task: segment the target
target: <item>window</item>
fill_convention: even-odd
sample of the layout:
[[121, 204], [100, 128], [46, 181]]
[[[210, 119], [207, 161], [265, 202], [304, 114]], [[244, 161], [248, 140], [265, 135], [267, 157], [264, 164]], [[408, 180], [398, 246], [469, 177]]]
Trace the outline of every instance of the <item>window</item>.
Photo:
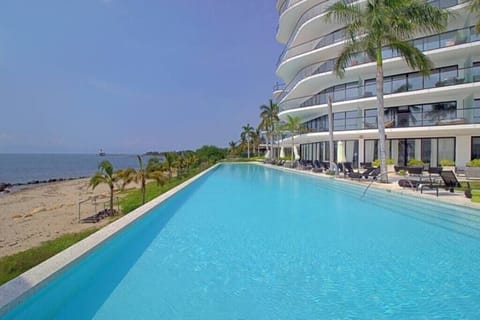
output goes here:
[[370, 80], [365, 80], [364, 85], [364, 97], [376, 96], [376, 80], [374, 79], [368, 79]]
[[359, 97], [359, 88], [357, 82], [346, 83], [346, 100], [351, 100], [355, 99]]
[[438, 82], [439, 82], [440, 78], [439, 70], [432, 70], [429, 76], [425, 76], [424, 79], [424, 88], [426, 89], [435, 87]]
[[472, 142], [471, 159], [479, 159], [480, 157], [480, 137], [472, 137]]
[[406, 75], [398, 75], [400, 76], [396, 76], [392, 77], [392, 93], [396, 93], [400, 92], [407, 91], [407, 79]]
[[407, 84], [408, 82], [407, 86], [408, 90], [416, 90], [423, 89], [423, 76], [418, 72], [414, 73], [412, 73], [408, 75]]

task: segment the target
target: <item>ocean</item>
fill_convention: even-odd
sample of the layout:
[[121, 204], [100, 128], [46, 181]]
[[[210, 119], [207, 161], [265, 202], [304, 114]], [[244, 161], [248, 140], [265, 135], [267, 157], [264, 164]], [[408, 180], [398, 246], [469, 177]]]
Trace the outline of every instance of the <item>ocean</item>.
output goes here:
[[[115, 170], [130, 167], [138, 169], [138, 161], [136, 155], [112, 154], [108, 154], [102, 157], [95, 154], [0, 154], [0, 183], [9, 183], [13, 184], [26, 183], [33, 181], [43, 181], [51, 179], [68, 178], [73, 178], [91, 176], [97, 171], [98, 164], [103, 160], [107, 160], [111, 162]], [[144, 157], [144, 166], [148, 160], [150, 157]]]

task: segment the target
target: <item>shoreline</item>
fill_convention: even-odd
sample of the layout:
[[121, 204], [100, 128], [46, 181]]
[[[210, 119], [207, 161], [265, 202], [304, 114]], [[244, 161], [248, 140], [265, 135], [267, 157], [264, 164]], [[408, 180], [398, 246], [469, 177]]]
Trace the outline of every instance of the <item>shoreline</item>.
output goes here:
[[87, 176], [77, 176], [79, 177], [57, 178], [53, 178], [42, 180], [33, 180], [26, 182], [17, 182], [13, 183], [7, 182], [0, 182], [0, 196], [16, 192], [22, 190], [42, 186], [51, 183], [69, 181], [81, 179], [86, 179], [91, 177]]
[[[84, 218], [92, 215], [103, 209], [109, 198], [109, 190], [107, 185], [102, 184], [93, 190], [88, 187], [89, 178], [73, 178], [68, 180], [54, 181], [41, 184], [29, 184], [22, 188], [6, 193], [0, 193], [0, 257], [16, 253], [39, 245], [45, 241], [53, 239], [66, 233], [75, 233], [93, 227], [101, 227], [107, 224], [111, 218], [106, 218], [96, 223], [79, 223], [79, 217]], [[82, 202], [81, 207], [78, 202]]]

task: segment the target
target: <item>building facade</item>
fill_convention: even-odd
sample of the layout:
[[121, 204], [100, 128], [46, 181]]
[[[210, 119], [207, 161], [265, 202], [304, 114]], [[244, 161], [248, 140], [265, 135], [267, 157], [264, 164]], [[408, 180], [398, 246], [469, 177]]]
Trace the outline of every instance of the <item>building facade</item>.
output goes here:
[[[383, 48], [385, 117], [387, 158], [393, 159], [395, 164], [403, 166], [411, 159], [419, 159], [431, 166], [438, 166], [441, 160], [451, 160], [461, 167], [469, 160], [480, 157], [480, 35], [475, 32], [474, 27], [477, 17], [469, 13], [468, 2], [460, 0], [435, 0], [431, 4], [456, 12], [445, 31], [439, 34], [420, 35], [411, 40], [412, 44], [423, 51], [435, 65], [429, 77], [422, 76], [418, 71], [410, 69], [402, 58], [389, 48]], [[286, 120], [287, 116], [300, 117], [308, 132], [295, 137], [294, 142], [300, 146], [301, 159], [329, 161], [328, 115], [327, 98], [331, 97], [333, 101], [333, 121], [334, 141], [343, 141], [346, 149], [346, 158], [356, 166], [362, 162], [370, 162], [378, 158], [378, 140], [376, 98], [376, 63], [361, 53], [346, 67], [344, 78], [339, 78], [333, 71], [336, 59], [342, 50], [345, 43], [344, 26], [325, 22], [326, 9], [338, 0], [278, 0], [279, 23], [276, 37], [285, 47], [278, 60], [276, 73], [286, 84], [274, 89], [274, 96], [279, 106], [281, 120]]]

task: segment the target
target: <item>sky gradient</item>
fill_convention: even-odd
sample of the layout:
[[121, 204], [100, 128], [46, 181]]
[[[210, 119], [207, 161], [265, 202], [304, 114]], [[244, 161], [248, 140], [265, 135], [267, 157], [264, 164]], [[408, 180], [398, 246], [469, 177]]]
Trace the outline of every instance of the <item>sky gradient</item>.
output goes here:
[[260, 105], [268, 102], [275, 82], [275, 61], [283, 47], [274, 40], [278, 19], [274, 0], [174, 0], [88, 0], [76, 1], [54, 0], [37, 1], [17, 0], [2, 0], [0, 14], [0, 153], [17, 152], [55, 152], [96, 153], [100, 147], [111, 153], [135, 153], [153, 150], [173, 150], [194, 149], [205, 144], [225, 146], [232, 140], [238, 140], [242, 125], [248, 123], [257, 127]]

